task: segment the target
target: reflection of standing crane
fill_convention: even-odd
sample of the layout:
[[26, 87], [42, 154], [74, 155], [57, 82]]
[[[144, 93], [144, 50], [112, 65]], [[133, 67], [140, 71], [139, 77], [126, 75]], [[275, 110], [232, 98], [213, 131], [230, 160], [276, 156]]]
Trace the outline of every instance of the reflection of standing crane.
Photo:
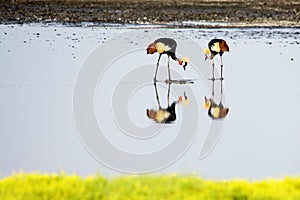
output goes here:
[[176, 104], [179, 103], [183, 103], [183, 105], [185, 105], [189, 102], [188, 101], [186, 94], [184, 92], [184, 97], [180, 96], [179, 96], [177, 101], [173, 101], [171, 105], [170, 105], [169, 101], [170, 103], [170, 87], [172, 82], [168, 82], [168, 88], [167, 99], [168, 107], [166, 108], [162, 108], [160, 102], [157, 87], [156, 82], [154, 82], [155, 91], [156, 95], [156, 99], [159, 107], [157, 110], [151, 109], [147, 109], [146, 112], [148, 118], [153, 120], [159, 123], [171, 123], [175, 121], [176, 119]]
[[169, 80], [171, 80], [170, 71], [170, 66], [169, 64], [170, 60], [170, 56], [173, 60], [178, 61], [179, 65], [182, 65], [184, 70], [187, 68], [185, 68], [187, 65], [188, 59], [183, 57], [183, 58], [180, 59], [176, 57], [176, 49], [177, 45], [176, 41], [170, 38], [159, 38], [149, 45], [146, 50], [147, 50], [147, 54], [154, 54], [155, 52], [159, 53], [159, 57], [157, 63], [155, 72], [154, 81], [156, 81], [157, 73], [159, 65], [159, 62], [162, 54], [167, 54], [168, 56], [168, 72]]
[[213, 74], [213, 78], [211, 79], [214, 79], [214, 57], [218, 54], [220, 55], [221, 63], [221, 79], [223, 79], [223, 67], [222, 54], [227, 51], [228, 53], [229, 51], [229, 47], [226, 42], [225, 40], [221, 39], [212, 39], [208, 44], [208, 48], [205, 48], [204, 50], [205, 56], [205, 60], [208, 59], [213, 60], [212, 65]]
[[211, 79], [212, 81], [212, 98], [209, 98], [205, 97], [205, 101], [203, 105], [204, 108], [208, 110], [208, 115], [213, 119], [222, 119], [226, 117], [229, 111], [229, 108], [225, 108], [222, 103], [223, 89], [223, 79], [219, 80], [221, 81], [220, 96], [220, 100], [219, 104], [216, 103], [214, 99], [216, 97], [214, 96], [215, 94], [214, 88], [215, 84], [215, 79]]

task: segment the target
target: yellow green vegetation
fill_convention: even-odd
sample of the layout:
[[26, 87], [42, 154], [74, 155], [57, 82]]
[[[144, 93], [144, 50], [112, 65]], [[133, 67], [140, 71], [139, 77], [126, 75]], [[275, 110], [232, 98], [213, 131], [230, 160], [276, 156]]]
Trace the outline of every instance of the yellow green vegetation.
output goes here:
[[109, 179], [104, 178], [98, 175], [83, 178], [76, 175], [66, 175], [62, 173], [60, 175], [52, 174], [38, 174], [34, 173], [28, 174], [18, 173], [0, 180], [0, 199], [10, 200], [11, 199], [28, 199], [32, 200], [55, 199], [66, 200], [75, 199], [82, 200], [86, 199], [125, 200], [141, 200], [145, 199], [156, 200], [163, 200], [167, 199], [174, 200], [182, 200], [186, 199], [205, 200], [263, 200], [267, 199], [274, 200], [300, 200], [300, 177], [287, 177], [280, 179], [266, 179], [258, 181], [235, 180], [223, 181], [219, 181], [205, 180], [195, 176], [181, 176], [173, 175], [153, 176], [149, 175], [135, 176], [125, 176]]

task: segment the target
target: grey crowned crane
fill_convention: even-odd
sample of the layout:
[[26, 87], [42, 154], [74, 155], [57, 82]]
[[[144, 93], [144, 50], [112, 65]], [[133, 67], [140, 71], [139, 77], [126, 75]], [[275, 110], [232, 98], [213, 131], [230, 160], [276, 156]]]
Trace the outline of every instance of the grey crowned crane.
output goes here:
[[147, 52], [147, 54], [154, 54], [156, 51], [159, 55], [159, 57], [157, 63], [155, 72], [154, 81], [156, 81], [157, 73], [159, 65], [160, 60], [162, 55], [165, 54], [168, 56], [168, 72], [169, 80], [171, 80], [170, 69], [170, 56], [173, 60], [178, 61], [178, 64], [182, 66], [185, 71], [186, 69], [187, 63], [190, 61], [186, 58], [185, 57], [181, 58], [177, 58], [176, 55], [176, 50], [177, 44], [175, 40], [170, 38], [160, 38], [156, 40], [153, 43], [149, 44], [146, 50]]
[[214, 57], [218, 54], [220, 55], [221, 63], [221, 79], [223, 79], [223, 65], [222, 56], [224, 52], [229, 52], [229, 47], [226, 42], [225, 40], [221, 39], [212, 39], [208, 44], [208, 48], [205, 48], [204, 51], [205, 56], [205, 60], [210, 59], [208, 60], [213, 60], [212, 66], [213, 68], [213, 80], [214, 78]]

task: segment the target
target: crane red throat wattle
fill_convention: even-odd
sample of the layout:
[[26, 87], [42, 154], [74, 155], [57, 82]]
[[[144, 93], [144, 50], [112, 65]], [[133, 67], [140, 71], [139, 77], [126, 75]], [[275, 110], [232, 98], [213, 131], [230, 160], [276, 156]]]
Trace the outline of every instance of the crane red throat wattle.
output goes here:
[[183, 67], [184, 70], [186, 70], [187, 62], [185, 61], [180, 60], [179, 59], [178, 64]]

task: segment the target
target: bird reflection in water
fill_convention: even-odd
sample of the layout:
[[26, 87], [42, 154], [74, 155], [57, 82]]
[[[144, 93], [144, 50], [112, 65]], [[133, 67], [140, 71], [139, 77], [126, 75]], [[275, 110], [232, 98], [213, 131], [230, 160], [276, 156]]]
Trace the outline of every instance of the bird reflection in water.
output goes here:
[[229, 112], [229, 108], [225, 107], [224, 106], [222, 102], [223, 94], [223, 79], [217, 79], [218, 80], [221, 82], [220, 93], [220, 98], [219, 103], [216, 103], [215, 92], [215, 83], [216, 79], [211, 79], [210, 79], [212, 82], [212, 97], [210, 98], [205, 97], [204, 101], [203, 106], [204, 109], [208, 110], [208, 116], [215, 120], [222, 119], [223, 119], [227, 116]]
[[170, 92], [171, 84], [173, 83], [182, 84], [189, 83], [193, 83], [186, 80], [167, 80], [164, 82], [168, 85], [167, 100], [167, 104], [168, 104], [167, 108], [163, 108], [161, 105], [158, 93], [157, 85], [154, 81], [154, 86], [155, 90], [156, 98], [158, 105], [158, 109], [146, 109], [146, 114], [148, 118], [153, 120], [158, 123], [166, 124], [173, 123], [176, 119], [177, 118], [176, 113], [176, 106], [179, 104], [186, 105], [190, 102], [185, 92], [184, 91], [183, 96], [179, 96], [178, 99], [170, 104]]

